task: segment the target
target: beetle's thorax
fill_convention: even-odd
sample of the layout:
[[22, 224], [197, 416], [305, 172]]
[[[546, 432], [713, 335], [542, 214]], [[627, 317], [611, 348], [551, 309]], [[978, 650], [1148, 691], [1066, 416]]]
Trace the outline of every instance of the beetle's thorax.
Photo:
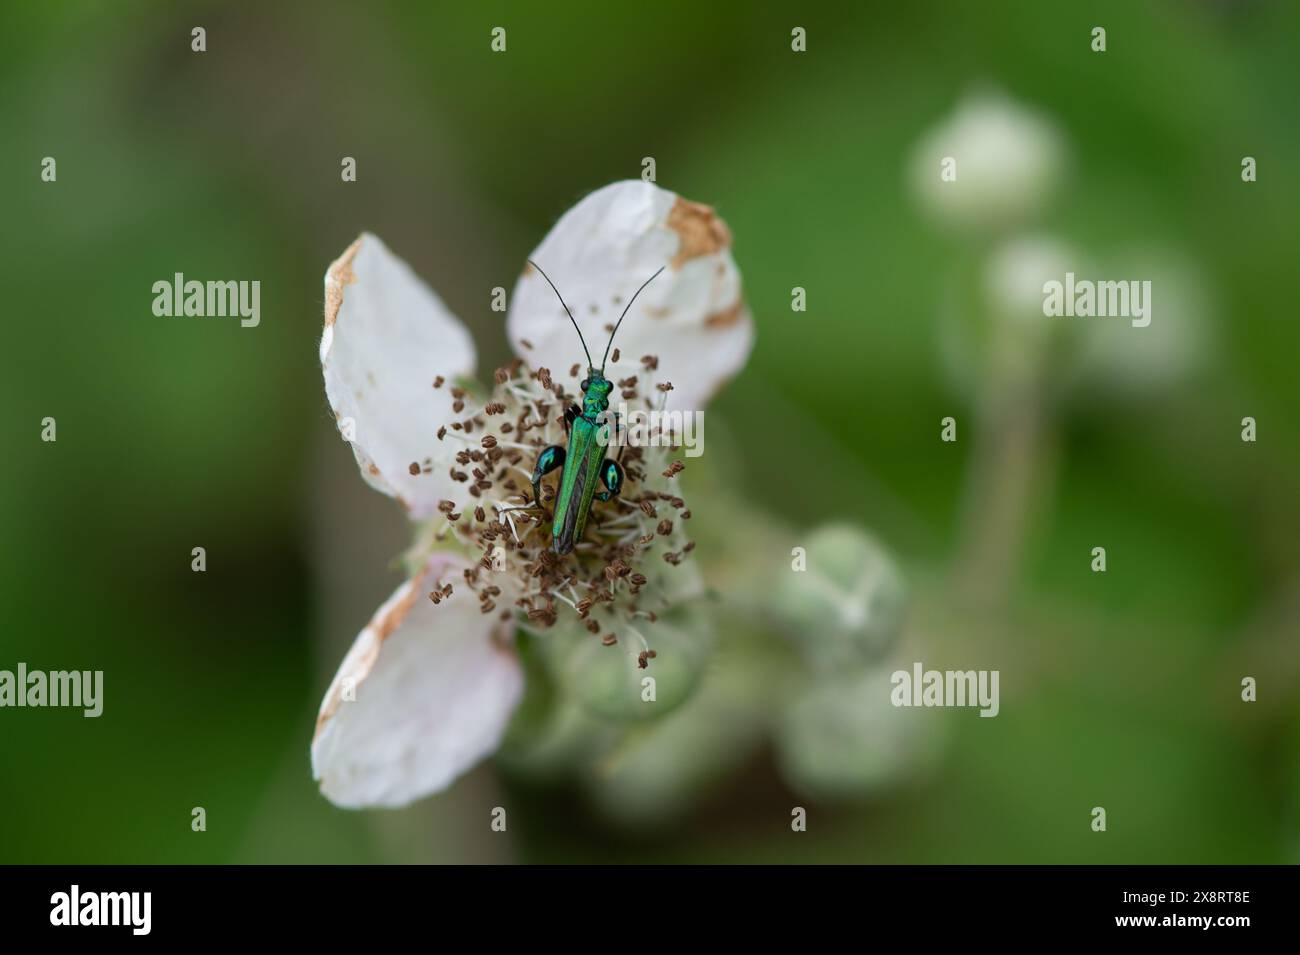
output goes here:
[[613, 389], [613, 384], [593, 369], [583, 383], [583, 408], [584, 416], [590, 418], [602, 413], [608, 409], [608, 398]]

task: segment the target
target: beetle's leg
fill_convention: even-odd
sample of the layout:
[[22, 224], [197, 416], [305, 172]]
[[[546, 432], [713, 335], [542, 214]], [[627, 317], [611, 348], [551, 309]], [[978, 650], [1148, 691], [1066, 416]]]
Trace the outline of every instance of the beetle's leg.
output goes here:
[[542, 477], [563, 466], [566, 458], [566, 450], [563, 446], [553, 445], [546, 448], [539, 454], [531, 477], [534, 505], [541, 508], [540, 484]]
[[572, 404], [564, 411], [564, 422], [566, 437], [570, 434], [571, 428], [574, 421], [582, 415], [582, 411], [577, 404]]
[[542, 477], [563, 466], [566, 456], [566, 451], [564, 447], [556, 445], [548, 447], [542, 450], [537, 459], [531, 478], [533, 490], [533, 503], [498, 509], [502, 513], [523, 510], [545, 510], [541, 503], [540, 490], [540, 482]]
[[614, 423], [614, 429], [613, 434], [618, 442], [619, 448], [615, 460], [621, 464], [621, 459], [627, 443], [626, 436], [621, 434], [620, 421], [620, 415], [616, 412], [612, 412]]
[[600, 468], [600, 477], [607, 490], [598, 492], [594, 495], [594, 499], [602, 502], [606, 502], [620, 494], [624, 481], [624, 473], [617, 460], [606, 458]]

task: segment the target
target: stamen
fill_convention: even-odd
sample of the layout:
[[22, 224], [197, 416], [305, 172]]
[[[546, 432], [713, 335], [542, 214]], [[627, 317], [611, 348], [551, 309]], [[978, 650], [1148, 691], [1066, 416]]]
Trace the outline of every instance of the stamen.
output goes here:
[[[663, 482], [683, 470], [682, 462], [668, 460], [669, 450], [657, 445], [623, 447], [619, 453], [626, 480], [620, 496], [591, 505], [586, 533], [570, 554], [560, 557], [551, 550], [550, 520], [554, 511], [541, 505], [555, 500], [561, 480], [549, 478], [542, 486], [540, 500], [531, 500], [532, 462], [543, 447], [563, 441], [565, 391], [545, 367], [532, 371], [517, 360], [494, 374], [495, 388], [479, 412], [474, 409], [464, 389], [452, 389], [453, 400], [463, 403], [455, 420], [438, 429], [440, 441], [450, 434], [462, 444], [448, 473], [470, 496], [468, 512], [459, 513], [453, 500], [439, 503], [439, 521], [429, 523], [422, 539], [431, 550], [436, 540], [449, 536], [479, 551], [477, 563], [466, 573], [466, 583], [478, 596], [481, 613], [496, 613], [530, 633], [545, 631], [571, 611], [592, 635], [603, 632], [595, 610], [602, 603], [618, 620], [656, 620], [655, 612], [642, 609], [637, 601], [654, 600], [657, 610], [668, 605], [663, 577], [694, 548], [670, 519], [660, 517], [662, 500], [687, 516], [682, 499], [665, 491]], [[639, 377], [635, 373], [617, 379], [626, 400], [637, 400]], [[639, 667], [655, 657], [643, 635], [634, 634], [640, 646]], [[658, 360], [648, 355], [639, 363], [648, 373], [658, 368]], [[663, 563], [651, 560], [656, 540], [664, 543]], [[618, 632], [608, 632], [604, 643], [618, 643]], [[447, 598], [440, 589], [429, 596], [436, 603]], [[659, 388], [660, 405], [667, 399], [667, 389]], [[499, 607], [501, 593], [513, 594]], [[582, 367], [570, 368], [570, 377], [576, 377]], [[487, 423], [493, 417], [501, 423], [494, 428]]]

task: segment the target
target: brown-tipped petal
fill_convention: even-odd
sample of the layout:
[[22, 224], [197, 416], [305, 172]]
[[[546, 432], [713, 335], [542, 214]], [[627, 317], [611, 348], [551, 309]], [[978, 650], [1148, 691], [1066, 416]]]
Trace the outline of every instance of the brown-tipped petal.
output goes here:
[[[449, 389], [431, 386], [437, 376], [452, 380], [474, 374], [475, 348], [467, 330], [410, 267], [391, 253], [377, 237], [364, 233], [329, 267], [325, 279], [325, 323], [319, 350], [327, 396], [342, 437], [350, 442], [363, 476], [370, 485], [404, 503], [414, 519], [428, 516], [439, 498], [455, 495], [446, 472], [459, 443], [436, 440], [436, 425], [451, 419]], [[432, 473], [411, 473], [410, 463], [432, 458]]]
[[[663, 265], [665, 270], [636, 298], [614, 341], [621, 360], [615, 364], [612, 353], [605, 373], [612, 381], [639, 372], [655, 383], [671, 379], [675, 387], [666, 397], [669, 409], [699, 410], [722, 384], [744, 367], [753, 343], [753, 325], [742, 295], [740, 274], [730, 253], [731, 237], [728, 228], [710, 207], [686, 200], [647, 181], [619, 181], [591, 193], [565, 214], [531, 255], [559, 289], [584, 335], [594, 363], [599, 366], [609, 338], [609, 330], [639, 287]], [[517, 352], [535, 366], [569, 370], [577, 359], [582, 367], [560, 383], [573, 394], [587, 366], [582, 347], [567, 315], [542, 275], [530, 267], [524, 269], [510, 300], [508, 335]], [[659, 370], [647, 375], [637, 356], [657, 355]]]
[[513, 651], [494, 638], [494, 628], [503, 625], [496, 617], [483, 615], [473, 595], [456, 590], [436, 604], [425, 598], [436, 585], [461, 574], [465, 565], [439, 553], [411, 580], [399, 587], [358, 636], [323, 699], [311, 752], [313, 775], [327, 799], [344, 808], [396, 807], [441, 790], [496, 749], [523, 690], [523, 671]]

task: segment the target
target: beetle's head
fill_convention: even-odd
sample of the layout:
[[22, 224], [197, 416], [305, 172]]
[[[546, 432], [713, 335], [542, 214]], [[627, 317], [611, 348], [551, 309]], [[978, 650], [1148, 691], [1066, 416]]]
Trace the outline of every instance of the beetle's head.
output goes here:
[[583, 404], [585, 415], [594, 415], [606, 411], [609, 405], [608, 398], [613, 389], [613, 384], [603, 376], [601, 372], [589, 368], [587, 377], [582, 380], [580, 387], [584, 396]]

